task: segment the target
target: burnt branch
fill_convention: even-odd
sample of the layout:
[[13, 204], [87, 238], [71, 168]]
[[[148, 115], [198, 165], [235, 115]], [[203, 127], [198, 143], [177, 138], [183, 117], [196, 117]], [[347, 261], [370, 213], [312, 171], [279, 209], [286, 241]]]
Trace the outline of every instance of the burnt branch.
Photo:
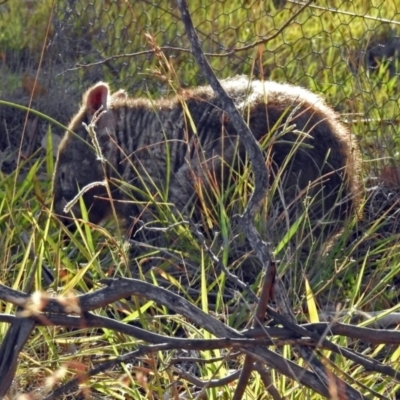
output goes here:
[[[116, 301], [132, 296], [136, 296], [153, 300], [157, 303], [165, 306], [203, 326], [222, 323], [220, 321], [200, 310], [186, 299], [163, 288], [135, 279], [124, 278], [114, 279], [109, 278], [101, 281], [107, 285], [91, 293], [68, 298], [70, 303], [76, 304], [81, 314], [109, 305]], [[340, 335], [357, 340], [361, 340], [375, 345], [382, 344], [400, 345], [400, 334], [398, 330], [361, 327], [342, 323], [338, 321], [301, 324], [293, 323], [272, 308], [268, 308], [268, 313], [284, 328], [270, 327], [260, 327], [241, 331], [242, 337], [253, 338], [266, 337], [274, 339], [286, 339], [304, 337], [309, 337], [322, 344], [321, 337]], [[65, 317], [74, 313], [74, 307], [65, 307], [65, 297], [51, 298], [43, 294], [42, 307], [37, 309], [37, 314], [48, 313], [52, 317], [59, 315]], [[32, 296], [0, 284], [0, 300], [18, 306], [31, 308]], [[6, 322], [12, 322], [15, 316], [0, 314], [0, 320]], [[229, 331], [234, 335], [240, 333], [230, 327]], [[58, 319], [55, 324], [63, 325], [63, 321]], [[32, 311], [27, 317], [36, 318]], [[66, 324], [71, 324], [73, 320], [65, 320]], [[118, 321], [107, 319], [111, 323], [118, 323]], [[38, 317], [37, 323], [43, 324]], [[200, 315], [205, 320], [199, 319]], [[116, 329], [116, 325], [111, 328]]]
[[259, 374], [263, 383], [265, 388], [271, 396], [273, 400], [282, 400], [282, 398], [279, 393], [278, 391], [272, 383], [272, 382], [269, 371], [265, 368], [265, 366], [260, 363], [256, 363], [255, 365], [255, 369]]
[[[202, 51], [200, 41], [194, 26], [185, 0], [177, 0], [177, 2], [193, 54], [203, 74], [216, 94], [220, 98], [225, 110], [235, 126], [236, 130], [242, 141], [249, 157], [255, 181], [255, 187], [245, 211], [242, 217], [243, 221], [243, 230], [265, 270], [265, 275], [256, 313], [256, 318], [252, 325], [255, 326], [259, 316], [264, 316], [270, 300], [273, 296], [273, 292], [276, 270], [274, 257], [267, 243], [262, 240], [253, 223], [254, 217], [260, 208], [261, 202], [265, 199], [269, 186], [269, 171], [265, 164], [264, 156], [257, 141], [235, 106], [233, 101], [227, 94], [220, 83]], [[322, 384], [323, 388], [319, 393], [328, 397], [332, 387], [342, 396], [351, 399], [359, 399], [363, 397], [360, 393], [349, 385], [345, 381], [334, 375], [317, 359], [312, 351], [299, 345], [297, 348], [302, 357], [312, 369], [318, 377], [318, 381]], [[255, 358], [248, 353], [235, 394], [234, 399], [242, 398], [252, 370]], [[288, 305], [288, 300], [282, 285], [279, 285], [280, 296], [277, 302], [292, 322], [296, 321]], [[301, 379], [296, 376], [296, 380]]]
[[[10, 322], [11, 324], [6, 333], [0, 347], [0, 375], [2, 378], [0, 384], [0, 398], [4, 397], [9, 389], [15, 376], [18, 364], [18, 355], [25, 345], [34, 329], [36, 324], [34, 320], [25, 318], [17, 318], [13, 317]], [[42, 275], [47, 285], [49, 285], [53, 282], [54, 278], [51, 272], [47, 266], [43, 264], [42, 267]], [[27, 281], [25, 288], [25, 292], [30, 292], [32, 288], [34, 275], [32, 274]], [[35, 260], [35, 266], [38, 267], [37, 258], [32, 248], [29, 245], [29, 255], [32, 260]], [[21, 237], [26, 244], [29, 242], [28, 236], [24, 230]], [[21, 308], [17, 308], [17, 313], [21, 311]]]
[[[27, 316], [21, 320], [38, 325], [51, 325], [82, 329], [105, 328], [126, 334], [150, 344], [122, 356], [101, 363], [87, 373], [87, 379], [123, 362], [133, 361], [144, 355], [160, 351], [225, 349], [227, 353], [224, 359], [234, 359], [243, 354], [247, 354], [249, 362], [248, 370], [255, 370], [262, 374], [263, 381], [268, 383], [268, 375], [262, 366], [268, 366], [325, 396], [329, 396], [329, 391], [320, 380], [319, 375], [305, 369], [269, 350], [265, 346], [278, 346], [290, 344], [305, 349], [328, 349], [337, 353], [370, 371], [375, 371], [399, 380], [399, 372], [368, 357], [334, 344], [327, 340], [328, 336], [340, 334], [356, 338], [370, 339], [376, 343], [377, 338], [386, 339], [393, 343], [400, 344], [400, 332], [394, 331], [355, 327], [336, 322], [331, 324], [325, 323], [298, 325], [293, 323], [274, 311], [269, 311], [284, 328], [270, 327], [260, 327], [239, 332], [228, 327], [220, 321], [206, 314], [178, 295], [150, 284], [132, 279], [106, 279], [107, 286], [93, 293], [65, 299], [31, 296], [0, 285], [0, 298], [22, 307], [26, 304], [27, 308], [21, 312]], [[105, 317], [94, 315], [90, 311], [132, 295], [154, 300], [159, 304], [173, 309], [208, 331], [218, 333], [219, 339], [190, 339], [164, 336]], [[82, 378], [80, 377], [69, 382], [50, 395], [49, 399], [77, 388]], [[10, 315], [0, 315], [0, 321], [12, 322], [17, 318]], [[183, 361], [195, 363], [200, 361], [195, 357], [188, 357]], [[32, 303], [39, 304], [40, 308], [32, 309]], [[276, 393], [273, 387], [268, 386], [270, 393]]]

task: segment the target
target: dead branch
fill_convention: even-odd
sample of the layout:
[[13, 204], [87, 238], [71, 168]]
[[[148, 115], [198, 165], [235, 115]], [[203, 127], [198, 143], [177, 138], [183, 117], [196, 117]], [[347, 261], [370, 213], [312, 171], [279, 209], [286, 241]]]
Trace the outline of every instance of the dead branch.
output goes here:
[[[265, 271], [262, 293], [257, 309], [257, 315], [261, 315], [262, 310], [266, 310], [272, 295], [275, 277], [275, 261], [269, 246], [262, 240], [253, 223], [254, 217], [266, 195], [269, 185], [269, 172], [265, 165], [263, 154], [256, 140], [229, 96], [225, 92], [214, 73], [203, 52], [185, 0], [177, 0], [177, 2], [193, 54], [201, 70], [215, 93], [219, 96], [225, 110], [234, 124], [237, 132], [242, 140], [249, 157], [255, 181], [255, 187], [243, 216], [243, 230]], [[365, 398], [360, 393], [338, 377], [327, 371], [325, 367], [308, 348], [298, 347], [298, 350], [302, 357], [317, 375], [324, 389], [319, 393], [328, 397], [332, 386], [342, 396], [351, 399]], [[236, 399], [242, 398], [252, 367], [254, 359], [250, 355], [246, 360], [241, 379], [234, 397]], [[288, 301], [283, 288], [278, 304], [291, 320], [295, 321], [293, 314], [287, 305]], [[283, 286], [281, 284], [278, 291], [282, 290]]]
[[[39, 325], [53, 324], [57, 326], [64, 326], [80, 328], [106, 328], [126, 334], [153, 345], [139, 348], [140, 352], [133, 352], [126, 355], [124, 359], [117, 358], [103, 363], [90, 372], [91, 376], [108, 369], [112, 365], [136, 359], [146, 348], [149, 352], [162, 350], [159, 346], [164, 346], [164, 350], [186, 349], [191, 350], [230, 349], [247, 354], [262, 365], [267, 364], [290, 377], [326, 396], [329, 394], [319, 380], [317, 376], [265, 348], [265, 346], [272, 345], [278, 346], [286, 344], [331, 350], [361, 365], [367, 370], [373, 370], [398, 379], [399, 373], [393, 369], [358, 353], [333, 344], [325, 338], [340, 333], [346, 333], [368, 339], [385, 338], [400, 344], [400, 331], [384, 331], [368, 328], [360, 328], [338, 323], [331, 324], [325, 323], [300, 325], [294, 324], [272, 310], [270, 314], [278, 319], [285, 328], [270, 327], [256, 328], [240, 332], [227, 327], [221, 322], [199, 310], [195, 311], [196, 307], [181, 297], [166, 290], [147, 283], [131, 279], [106, 279], [107, 286], [89, 294], [78, 296], [71, 302], [77, 306], [65, 309], [65, 302], [55, 298], [45, 298], [42, 309], [25, 319]], [[89, 311], [130, 295], [134, 295], [153, 300], [172, 309], [201, 326], [211, 332], [218, 332], [221, 339], [197, 339], [173, 338], [155, 334], [147, 331], [112, 319], [91, 314]], [[23, 293], [0, 285], [0, 299], [8, 300], [16, 305], [29, 305], [30, 296]], [[10, 322], [17, 317], [0, 315], [0, 320]], [[67, 315], [75, 310], [80, 310], [80, 316]], [[63, 390], [69, 391], [71, 380]], [[229, 355], [235, 358], [238, 353]]]

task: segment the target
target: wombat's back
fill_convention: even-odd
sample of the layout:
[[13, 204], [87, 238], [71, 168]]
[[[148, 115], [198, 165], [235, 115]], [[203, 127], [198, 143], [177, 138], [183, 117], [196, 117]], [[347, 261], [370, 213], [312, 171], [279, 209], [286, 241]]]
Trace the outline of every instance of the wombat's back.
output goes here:
[[[360, 157], [357, 143], [347, 128], [340, 120], [340, 116], [320, 97], [300, 87], [268, 81], [250, 81], [245, 77], [237, 77], [223, 81], [223, 87], [233, 100], [256, 138], [264, 145], [267, 164], [270, 168], [271, 184], [279, 178], [279, 188], [274, 198], [276, 202], [280, 202], [290, 215], [298, 215], [299, 204], [304, 204], [306, 198], [309, 205], [308, 212], [310, 219], [314, 222], [323, 222], [335, 229], [342, 225], [342, 221], [360, 208]], [[228, 165], [234, 164], [232, 149], [236, 149], [237, 132], [224, 110], [221, 102], [208, 86], [188, 91], [184, 97], [188, 110], [197, 129], [197, 135], [202, 143], [202, 150], [210, 160], [216, 153], [221, 156]], [[179, 171], [177, 180], [186, 183], [190, 181], [190, 177]], [[186, 189], [184, 184], [178, 184], [178, 194], [187, 191], [191, 193], [190, 184]], [[243, 145], [239, 138], [239, 149], [242, 160], [245, 154]], [[206, 168], [216, 170], [219, 174], [218, 166], [214, 162]], [[164, 100], [159, 103], [163, 109]], [[175, 103], [173, 108], [180, 107]]]

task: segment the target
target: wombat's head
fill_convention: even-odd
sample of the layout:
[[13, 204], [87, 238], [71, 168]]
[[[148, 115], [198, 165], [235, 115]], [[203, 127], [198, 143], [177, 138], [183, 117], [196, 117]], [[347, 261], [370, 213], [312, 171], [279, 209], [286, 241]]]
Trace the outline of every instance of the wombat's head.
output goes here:
[[[87, 209], [89, 213], [89, 220], [94, 223], [98, 223], [108, 214], [110, 207], [106, 187], [95, 182], [104, 182], [110, 170], [110, 166], [113, 162], [117, 148], [115, 144], [115, 119], [111, 107], [113, 101], [125, 97], [125, 92], [119, 91], [110, 97], [108, 84], [100, 82], [88, 90], [84, 95], [81, 109], [72, 120], [59, 146], [53, 181], [54, 207], [55, 213], [64, 221], [68, 215], [64, 210], [65, 206], [81, 192]], [[76, 217], [80, 217], [80, 211], [79, 200], [71, 209]], [[94, 131], [96, 139], [91, 138], [87, 126], [95, 121]]]

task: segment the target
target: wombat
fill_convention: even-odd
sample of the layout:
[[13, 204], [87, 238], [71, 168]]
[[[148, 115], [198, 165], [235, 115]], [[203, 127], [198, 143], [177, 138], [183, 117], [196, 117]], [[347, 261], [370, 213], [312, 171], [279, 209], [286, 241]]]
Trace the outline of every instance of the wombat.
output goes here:
[[[216, 183], [224, 188], [235, 182], [246, 160], [245, 149], [218, 96], [207, 86], [184, 90], [171, 97], [155, 100], [144, 98], [129, 98], [123, 90], [111, 95], [107, 83], [99, 82], [84, 93], [82, 107], [72, 120], [59, 147], [53, 183], [55, 213], [65, 218], [64, 206], [82, 190], [90, 221], [98, 224], [114, 210], [119, 217], [131, 220], [145, 215], [148, 204], [160, 201], [172, 203], [179, 212], [195, 207], [199, 184], [203, 193], [209, 192]], [[269, 168], [271, 184], [278, 183], [278, 189], [273, 201], [281, 202], [283, 208], [294, 209], [307, 198], [310, 219], [317, 222], [325, 218], [334, 226], [342, 226], [344, 220], [359, 207], [359, 153], [355, 139], [341, 122], [338, 114], [320, 97], [302, 88], [270, 81], [251, 80], [240, 76], [222, 81], [223, 87], [232, 99], [253, 133], [264, 149], [266, 164]], [[84, 124], [90, 124], [95, 115], [95, 144]], [[75, 216], [80, 216], [79, 203], [72, 207]], [[109, 189], [102, 185], [90, 184], [108, 180]]]

